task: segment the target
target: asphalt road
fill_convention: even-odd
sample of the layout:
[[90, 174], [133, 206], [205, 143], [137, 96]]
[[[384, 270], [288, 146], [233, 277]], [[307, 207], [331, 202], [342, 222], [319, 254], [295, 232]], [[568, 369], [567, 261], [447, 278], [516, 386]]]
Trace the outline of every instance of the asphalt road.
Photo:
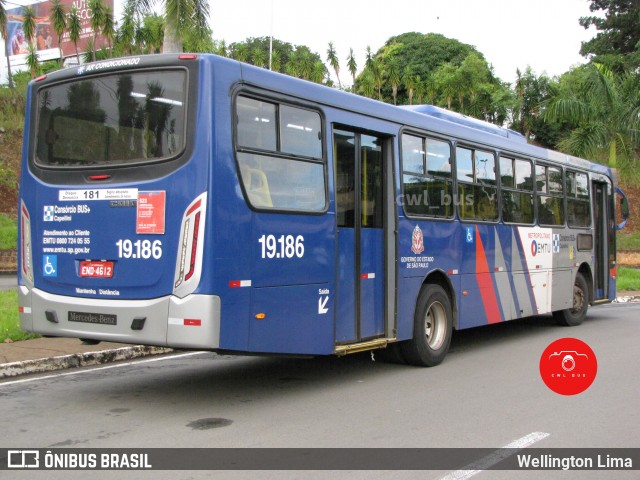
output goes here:
[[[441, 366], [427, 369], [371, 361], [370, 353], [342, 358], [288, 359], [249, 357], [223, 357], [208, 353], [191, 353], [136, 362], [0, 383], [0, 413], [3, 425], [0, 446], [9, 448], [104, 447], [483, 447], [499, 448], [535, 433], [544, 433], [534, 447], [640, 447], [640, 375], [637, 368], [640, 363], [640, 304], [616, 304], [592, 308], [583, 326], [572, 328], [557, 327], [549, 316], [455, 333], [450, 353]], [[549, 390], [539, 377], [539, 356], [552, 341], [569, 336], [588, 342], [598, 358], [598, 374], [590, 389], [576, 396], [561, 396]], [[345, 472], [126, 472], [55, 472], [11, 472], [14, 478], [173, 478], [258, 478], [263, 479], [344, 477]], [[639, 478], [637, 472], [507, 472], [490, 471], [478, 473], [473, 479], [552, 478]], [[358, 471], [347, 474], [352, 479], [402, 478], [437, 479], [451, 473], [446, 471], [415, 472]]]

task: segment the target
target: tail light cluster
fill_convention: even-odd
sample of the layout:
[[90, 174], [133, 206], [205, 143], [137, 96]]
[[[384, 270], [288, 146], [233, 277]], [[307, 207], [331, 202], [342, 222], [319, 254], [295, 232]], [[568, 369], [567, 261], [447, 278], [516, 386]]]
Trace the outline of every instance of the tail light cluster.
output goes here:
[[206, 211], [206, 192], [195, 199], [187, 208], [183, 216], [180, 233], [176, 266], [176, 271], [174, 279], [174, 294], [179, 297], [183, 297], [193, 292], [199, 284], [202, 270], [202, 264]]
[[32, 250], [31, 229], [30, 215], [23, 201], [21, 203], [20, 227], [21, 247], [21, 261], [20, 268], [22, 276], [32, 284], [34, 282]]

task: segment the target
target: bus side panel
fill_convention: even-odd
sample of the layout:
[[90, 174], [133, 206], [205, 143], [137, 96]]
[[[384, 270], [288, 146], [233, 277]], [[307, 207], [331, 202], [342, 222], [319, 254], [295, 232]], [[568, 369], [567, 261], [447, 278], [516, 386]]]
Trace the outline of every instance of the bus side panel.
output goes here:
[[[329, 354], [333, 352], [333, 317], [330, 313], [333, 309], [329, 302], [324, 302], [317, 285], [294, 285], [277, 287], [257, 288], [253, 290], [253, 306], [250, 330], [249, 351], [267, 353], [312, 354]], [[261, 313], [265, 318], [258, 318]]]
[[454, 288], [454, 292], [460, 292], [457, 288], [460, 267], [463, 249], [467, 248], [464, 235], [465, 231], [458, 222], [419, 220], [400, 217], [399, 222], [398, 245], [399, 268], [398, 281], [398, 324], [397, 339], [402, 340], [413, 337], [414, 313], [418, 296], [423, 283], [429, 274], [437, 270], [446, 274]]

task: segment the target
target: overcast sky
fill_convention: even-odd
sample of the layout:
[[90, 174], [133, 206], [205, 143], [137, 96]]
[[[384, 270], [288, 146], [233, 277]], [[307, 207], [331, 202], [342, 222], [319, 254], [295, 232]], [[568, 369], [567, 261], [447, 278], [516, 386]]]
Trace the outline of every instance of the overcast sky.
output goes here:
[[211, 24], [214, 38], [231, 43], [251, 37], [269, 36], [271, 32], [275, 38], [297, 45], [306, 45], [325, 59], [328, 42], [333, 41], [341, 63], [342, 79], [348, 79], [346, 60], [350, 48], [354, 49], [359, 69], [364, 65], [364, 58], [367, 45], [375, 52], [392, 36], [413, 31], [424, 33], [435, 32], [474, 46], [494, 68], [496, 75], [504, 81], [514, 82], [516, 68], [524, 70], [529, 64], [537, 75], [545, 72], [551, 76], [566, 72], [570, 67], [586, 61], [579, 55], [580, 43], [595, 36], [595, 30], [586, 30], [578, 24], [579, 17], [589, 15], [589, 0], [368, 0], [364, 1], [342, 0], [296, 1], [290, 0], [213, 0], [210, 5]]

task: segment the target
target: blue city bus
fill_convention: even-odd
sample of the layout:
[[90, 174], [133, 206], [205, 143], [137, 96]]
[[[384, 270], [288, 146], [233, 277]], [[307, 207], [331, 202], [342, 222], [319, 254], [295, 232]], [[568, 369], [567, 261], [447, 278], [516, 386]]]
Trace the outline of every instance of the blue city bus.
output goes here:
[[43, 335], [235, 353], [311, 355], [338, 355], [376, 349], [408, 364], [432, 366], [444, 360], [454, 331], [551, 312], [562, 325], [577, 325], [584, 319], [588, 306], [612, 301], [616, 297], [615, 186], [610, 168], [532, 145], [513, 131], [430, 106], [396, 107], [213, 55], [174, 54], [131, 57], [91, 63], [48, 74], [29, 85], [19, 200], [19, 309], [22, 329]]

